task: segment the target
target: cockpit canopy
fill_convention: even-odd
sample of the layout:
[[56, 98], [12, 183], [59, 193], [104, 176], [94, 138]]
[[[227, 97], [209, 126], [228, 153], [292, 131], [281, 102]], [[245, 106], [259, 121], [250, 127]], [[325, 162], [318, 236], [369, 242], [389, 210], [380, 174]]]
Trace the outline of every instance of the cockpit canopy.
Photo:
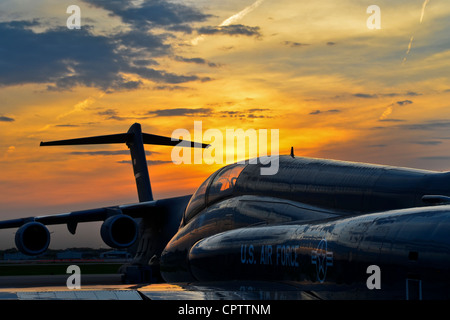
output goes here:
[[214, 173], [204, 181], [192, 196], [188, 205], [187, 206], [184, 217], [184, 224], [188, 223], [192, 218], [209, 205], [232, 194], [238, 178], [243, 169], [245, 168], [246, 164], [238, 164], [240, 163], [227, 166], [219, 170]]

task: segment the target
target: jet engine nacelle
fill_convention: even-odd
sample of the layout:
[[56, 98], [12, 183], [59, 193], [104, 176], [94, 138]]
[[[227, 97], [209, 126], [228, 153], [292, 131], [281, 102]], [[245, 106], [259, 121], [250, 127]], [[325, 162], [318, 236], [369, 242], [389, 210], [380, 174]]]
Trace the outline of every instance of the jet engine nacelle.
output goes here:
[[30, 222], [21, 226], [17, 231], [15, 235], [15, 243], [18, 250], [24, 254], [29, 255], [37, 255], [41, 254], [46, 251], [49, 245], [50, 241], [50, 234], [46, 226], [41, 223], [37, 222]]
[[103, 241], [109, 246], [115, 248], [125, 248], [129, 247], [133, 245], [137, 239], [138, 235], [138, 226], [135, 220], [129, 216], [120, 214], [109, 217], [104, 222], [101, 227], [101, 236]]

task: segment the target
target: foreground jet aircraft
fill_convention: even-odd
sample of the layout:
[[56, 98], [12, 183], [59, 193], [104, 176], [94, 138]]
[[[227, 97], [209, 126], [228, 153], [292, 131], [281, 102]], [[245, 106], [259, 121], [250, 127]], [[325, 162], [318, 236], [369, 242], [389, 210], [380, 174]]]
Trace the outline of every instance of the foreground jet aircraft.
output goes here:
[[[293, 155], [279, 156], [279, 171], [273, 175], [260, 175], [261, 164], [238, 163], [225, 166], [206, 179], [193, 195], [157, 200], [153, 199], [143, 144], [180, 145], [169, 138], [142, 133], [140, 124], [134, 124], [127, 133], [112, 135], [41, 143], [42, 146], [111, 143], [126, 143], [130, 150], [140, 203], [59, 214], [1, 221], [0, 228], [19, 228], [15, 237], [17, 248], [27, 255], [39, 255], [47, 249], [51, 237], [45, 225], [66, 224], [70, 233], [75, 234], [78, 222], [104, 221], [101, 230], [102, 239], [111, 247], [126, 248], [137, 244], [134, 261], [123, 269], [128, 281], [147, 282], [158, 278], [169, 283], [245, 283], [249, 281], [279, 284], [291, 284], [319, 299], [450, 299], [450, 205], [450, 172], [440, 172], [338, 161], [297, 157]], [[206, 147], [205, 144], [185, 142], [186, 147]]]

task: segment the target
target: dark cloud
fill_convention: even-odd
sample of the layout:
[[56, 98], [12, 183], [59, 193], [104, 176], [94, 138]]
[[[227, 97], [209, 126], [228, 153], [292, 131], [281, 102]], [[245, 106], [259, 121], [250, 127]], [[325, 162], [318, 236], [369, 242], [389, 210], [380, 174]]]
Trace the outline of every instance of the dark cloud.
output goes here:
[[380, 94], [380, 96], [387, 97], [407, 96], [411, 97], [423, 95], [420, 93], [415, 92], [411, 91], [409, 91], [405, 93], [392, 93]]
[[[409, 91], [405, 93], [394, 93], [396, 92], [390, 93], [375, 94], [363, 93], [359, 93], [353, 94], [354, 97], [370, 99], [372, 99], [380, 97], [390, 97], [407, 96], [411, 97], [415, 96], [419, 96], [423, 94], [411, 91]], [[407, 101], [409, 100], [404, 100]]]
[[383, 94], [383, 96], [390, 97], [396, 97], [402, 95], [398, 93], [386, 93], [388, 94]]
[[356, 93], [358, 94], [354, 94], [352, 95], [359, 98], [363, 98], [370, 99], [376, 98], [379, 96], [375, 94], [360, 93]]
[[407, 124], [401, 125], [401, 129], [402, 128], [409, 130], [427, 130], [425, 131], [432, 130], [437, 130], [446, 129], [444, 130], [450, 129], [450, 121], [448, 120], [436, 120], [432, 121], [428, 121], [423, 123], [411, 124]]
[[384, 119], [380, 119], [377, 121], [384, 122], [403, 122], [406, 120], [399, 119], [395, 119], [388, 118]]
[[257, 27], [253, 27], [242, 25], [241, 23], [237, 25], [219, 26], [212, 26], [202, 27], [197, 30], [199, 34], [210, 35], [220, 34], [236, 36], [240, 35], [247, 36], [254, 36], [258, 38], [261, 37], [260, 28], [256, 26]]
[[132, 61], [132, 63], [136, 66], [144, 66], [155, 65], [159, 65], [159, 63], [157, 61], [149, 59], [137, 59]]
[[207, 64], [206, 60], [202, 58], [186, 58], [179, 56], [175, 56], [174, 58], [175, 60], [189, 63], [202, 64]]
[[[450, 128], [450, 120], [432, 120], [428, 121], [425, 121], [421, 123], [417, 123], [409, 124], [411, 123], [399, 124], [393, 126], [385, 127], [379, 126], [370, 128], [374, 130], [385, 129], [398, 129], [416, 131], [436, 131], [445, 130], [444, 133], [448, 132]], [[403, 120], [394, 120], [396, 122], [405, 121]], [[438, 138], [441, 139], [448, 139], [446, 138]], [[384, 121], [388, 121], [386, 118]], [[382, 119], [378, 121], [383, 121]], [[438, 134], [440, 135], [440, 133], [435, 133]]]
[[127, 116], [128, 117], [120, 116], [117, 110], [115, 109], [108, 109], [101, 111], [97, 112], [97, 115], [102, 116], [104, 116], [105, 120], [114, 120], [118, 121], [133, 120], [141, 120], [146, 119], [149, 117], [141, 116], [137, 116], [133, 117]]
[[178, 32], [182, 32], [186, 34], [193, 34], [191, 33], [195, 30], [193, 28], [188, 25], [171, 25], [173, 26], [168, 26], [166, 29], [170, 31]]
[[146, 79], [152, 80], [156, 82], [161, 82], [173, 84], [186, 83], [184, 82], [196, 81], [198, 80], [203, 82], [212, 80], [208, 77], [199, 77], [195, 75], [190, 75], [188, 76], [171, 73], [165, 71], [157, 70], [150, 68], [143, 68], [128, 66], [124, 68], [124, 71], [132, 73], [140, 76]]
[[175, 85], [174, 86], [166, 85], [162, 85], [160, 86], [156, 86], [152, 89], [158, 90], [162, 90], [175, 91], [179, 90], [180, 91], [184, 91], [190, 89], [187, 87]]
[[408, 105], [413, 103], [413, 101], [409, 100], [404, 100], [402, 101], [397, 101], [396, 104], [400, 106], [403, 106]]
[[213, 110], [209, 108], [199, 108], [195, 109], [191, 108], [175, 108], [173, 109], [162, 109], [151, 111], [150, 111], [146, 114], [151, 115], [164, 117], [179, 116], [209, 116]]
[[252, 118], [267, 118], [263, 115], [257, 115], [250, 113], [251, 114], [243, 115], [246, 117], [251, 119]]
[[[0, 22], [0, 31], [2, 42], [0, 53], [0, 86], [34, 83], [47, 84], [47, 88], [54, 91], [69, 90], [77, 86], [95, 87], [107, 92], [118, 90], [132, 90], [142, 87], [144, 79], [159, 83], [177, 84], [193, 81], [210, 81], [209, 77], [199, 77], [194, 74], [182, 75], [150, 67], [159, 65], [155, 58], [166, 56], [173, 56], [173, 48], [165, 40], [175, 37], [169, 32], [154, 33], [151, 28], [157, 26], [188, 31], [186, 28], [188, 23], [205, 21], [210, 16], [186, 5], [173, 3], [161, 0], [147, 1], [138, 6], [126, 1], [110, 0], [86, 1], [90, 5], [108, 10], [111, 15], [117, 16], [130, 26], [129, 30], [107, 35], [94, 34], [93, 26], [85, 25], [80, 29], [70, 30], [65, 27], [50, 28], [39, 32], [34, 32], [33, 27], [46, 28], [45, 22], [38, 20]], [[130, 81], [123, 74], [132, 74], [138, 76], [142, 79]], [[193, 58], [185, 62], [200, 63], [202, 58]], [[208, 66], [215, 66], [215, 64], [204, 61]]]
[[331, 109], [329, 110], [324, 111], [318, 110], [316, 110], [309, 113], [311, 115], [316, 115], [324, 113], [338, 113], [342, 111], [338, 109]]
[[230, 111], [220, 111], [221, 114], [233, 116], [241, 113], [238, 111], [234, 111], [228, 110]]
[[282, 43], [286, 46], [293, 47], [300, 47], [309, 46], [309, 44], [307, 44], [296, 42], [289, 41], [285, 41]]
[[157, 116], [162, 117], [185, 116], [209, 117], [211, 116], [235, 118], [239, 118], [241, 119], [246, 118], [250, 119], [261, 118], [271, 118], [267, 113], [270, 109], [264, 108], [253, 108], [241, 111], [231, 110], [225, 110], [215, 111], [211, 108], [175, 108], [173, 109], [164, 109], [154, 110], [147, 112], [147, 115]]
[[[153, 57], [163, 56], [171, 51], [171, 46], [164, 43], [168, 36], [169, 35], [155, 35], [149, 32], [142, 30], [131, 30], [133, 31], [123, 32], [110, 36], [110, 39], [118, 46], [114, 47], [123, 55], [130, 56], [130, 57], [134, 56], [141, 57], [140, 53], [144, 53], [148, 61], [148, 56]], [[157, 62], [150, 60], [153, 64], [157, 64]]]
[[[105, 36], [93, 35], [87, 27], [80, 30], [70, 30], [66, 28], [51, 29], [41, 33], [35, 33], [27, 28], [30, 23], [16, 21], [12, 23], [0, 23], [0, 32], [2, 36], [3, 50], [0, 50], [0, 85], [13, 85], [27, 83], [49, 83], [48, 90], [67, 90], [79, 85], [99, 88], [103, 90], [125, 90], [136, 89], [142, 85], [142, 81], [130, 81], [123, 77], [121, 73], [131, 73], [152, 81], [167, 83], [181, 83], [191, 81], [208, 79], [191, 75], [187, 76], [170, 73], [163, 70], [157, 70], [140, 65], [136, 66], [132, 63], [135, 53], [131, 56], [126, 50], [144, 50], [147, 54], [152, 51], [152, 55], [161, 55], [171, 50], [153, 36], [144, 37], [143, 40], [152, 40], [148, 42], [140, 40], [134, 36], [127, 37], [123, 34], [109, 38]], [[128, 49], [120, 49], [124, 47]]]
[[117, 110], [111, 109], [106, 109], [108, 110], [101, 111], [97, 113], [98, 115], [102, 116], [106, 116], [106, 119], [109, 120], [115, 120], [122, 121], [126, 119], [126, 118], [119, 116]]
[[120, 17], [123, 22], [130, 24], [138, 28], [149, 28], [157, 26], [175, 28], [180, 30], [184, 27], [185, 32], [189, 27], [185, 24], [195, 22], [201, 22], [212, 16], [202, 13], [198, 9], [179, 3], [170, 2], [163, 0], [158, 0], [146, 1], [138, 6], [133, 5], [130, 1], [116, 0], [88, 0], [87, 3], [104, 9], [110, 11], [112, 15]]
[[101, 111], [97, 112], [97, 115], [104, 117], [105, 120], [114, 120], [118, 121], [133, 120], [133, 121], [149, 119], [147, 118], [149, 117], [136, 115], [137, 116], [123, 116], [119, 115], [119, 112], [115, 109], [108, 109]]
[[[214, 16], [202, 12], [196, 8], [180, 3], [176, 3], [163, 0], [159, 0], [145, 1], [137, 7], [128, 1], [116, 0], [89, 0], [88, 3], [94, 6], [110, 11], [110, 14], [121, 18], [123, 22], [131, 25], [138, 30], [142, 30], [147, 31], [154, 27], [163, 27], [168, 31], [181, 32], [191, 34], [194, 30], [189, 24], [197, 22], [203, 22]], [[220, 26], [209, 26], [196, 29], [199, 34], [216, 34], [239, 35], [260, 37], [260, 27], [253, 27], [237, 24], [238, 25]]]
[[[0, 54], [0, 86], [18, 85], [28, 83], [46, 84], [48, 90], [55, 91], [69, 90], [78, 86], [94, 87], [109, 93], [120, 90], [133, 90], [142, 87], [145, 79], [160, 84], [159, 88], [168, 87], [164, 84], [178, 84], [195, 81], [212, 81], [210, 77], [201, 77], [192, 73], [187, 75], [172, 73], [160, 66], [156, 58], [165, 57], [175, 57], [175, 60], [213, 67], [219, 66], [200, 57], [186, 58], [174, 54], [174, 49], [168, 40], [177, 37], [172, 32], [191, 33], [195, 30], [199, 34], [217, 34], [261, 37], [260, 28], [242, 25], [216, 26], [193, 29], [192, 24], [202, 22], [213, 16], [204, 13], [193, 6], [165, 0], [144, 1], [136, 5], [132, 1], [112, 0], [84, 0], [88, 5], [106, 10], [112, 16], [119, 17], [127, 27], [127, 31], [111, 30], [111, 34], [96, 34], [92, 26], [83, 24], [81, 29], [70, 30], [66, 27], [48, 28], [46, 22], [41, 20], [0, 22], [0, 32], [2, 39]], [[129, 74], [139, 77], [139, 79], [129, 80]], [[39, 26], [40, 32], [32, 31]], [[157, 34], [154, 29], [158, 28]]]
[[432, 140], [428, 141], [416, 141], [411, 143], [422, 145], [438, 145], [442, 143], [442, 141]]
[[437, 160], [435, 161], [443, 160], [447, 161], [450, 160], [450, 156], [429, 156], [425, 157], [421, 157], [417, 159], [426, 160]]
[[143, 84], [141, 80], [137, 80], [139, 81], [127, 81], [123, 83], [122, 82], [121, 88], [123, 89], [130, 90], [139, 88], [142, 84]]
[[389, 146], [386, 144], [372, 144], [374, 145], [369, 145], [366, 147], [373, 148], [383, 148]]
[[13, 122], [16, 120], [13, 118], [4, 116], [0, 116], [0, 122]]
[[39, 33], [34, 32], [27, 28], [30, 23], [26, 21], [0, 22], [0, 32], [2, 36], [2, 50], [0, 50], [0, 85], [13, 85], [27, 83], [48, 83], [49, 90], [65, 90], [80, 85], [91, 87], [97, 87], [104, 90], [108, 89], [135, 88], [139, 83], [127, 81], [120, 73], [126, 71], [128, 64], [127, 57], [121, 56], [116, 50], [118, 44], [104, 36], [93, 36], [88, 27], [78, 30], [71, 30], [62, 27]]
[[220, 111], [216, 112], [217, 116], [244, 119], [250, 119], [267, 118], [271, 118], [273, 117], [269, 114], [270, 110], [271, 109], [265, 108], [249, 108], [251, 109], [241, 110], [243, 111], [228, 110]]
[[408, 96], [419, 96], [423, 94], [419, 93], [410, 91], [405, 94]]
[[195, 58], [187, 58], [179, 56], [174, 56], [173, 58], [177, 61], [179, 61], [189, 63], [200, 64], [207, 65], [211, 67], [217, 67], [218, 65], [214, 63], [206, 61], [205, 59], [197, 57]]
[[329, 46], [333, 46], [337, 44], [334, 42], [327, 42], [328, 47]]

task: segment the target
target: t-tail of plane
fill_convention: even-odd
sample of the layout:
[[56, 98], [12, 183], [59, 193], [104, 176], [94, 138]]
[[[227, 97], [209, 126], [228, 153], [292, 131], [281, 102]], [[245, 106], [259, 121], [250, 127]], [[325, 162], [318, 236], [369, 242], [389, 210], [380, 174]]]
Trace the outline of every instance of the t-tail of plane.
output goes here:
[[186, 141], [181, 145], [182, 140], [174, 139], [168, 137], [151, 134], [143, 133], [139, 123], [134, 123], [129, 129], [127, 133], [98, 136], [46, 142], [41, 142], [39, 146], [53, 146], [76, 145], [109, 144], [125, 143], [130, 150], [131, 158], [138, 194], [139, 202], [153, 201], [153, 197], [144, 147], [144, 144], [157, 145], [174, 146], [179, 145], [187, 147], [197, 147], [206, 148], [208, 144]]
[[[181, 220], [181, 215], [191, 196], [185, 196], [158, 200], [154, 201], [144, 147], [144, 144], [204, 148], [210, 146], [206, 144], [177, 139], [151, 134], [143, 133], [139, 123], [134, 123], [126, 133], [98, 136], [46, 142], [41, 142], [41, 146], [89, 145], [98, 144], [110, 144], [125, 143], [130, 150], [131, 158], [140, 204], [122, 206], [70, 214], [60, 217], [66, 222], [70, 232], [75, 233], [77, 221], [93, 221], [105, 219], [114, 213], [126, 213], [135, 218], [140, 218], [139, 225], [139, 240], [130, 250], [136, 254], [130, 266], [124, 265], [125, 281], [136, 282], [142, 282], [153, 281], [155, 272], [159, 270], [159, 257], [166, 244], [175, 233]], [[113, 229], [112, 222], [107, 219], [104, 224], [106, 229]], [[6, 223], [4, 227], [22, 225], [13, 220], [11, 224]], [[124, 228], [116, 227], [120, 234], [115, 234], [120, 238], [124, 232]], [[78, 218], [74, 215], [86, 216], [86, 218]], [[114, 242], [115, 237], [110, 234], [111, 241]], [[116, 217], [124, 217], [120, 214]]]

